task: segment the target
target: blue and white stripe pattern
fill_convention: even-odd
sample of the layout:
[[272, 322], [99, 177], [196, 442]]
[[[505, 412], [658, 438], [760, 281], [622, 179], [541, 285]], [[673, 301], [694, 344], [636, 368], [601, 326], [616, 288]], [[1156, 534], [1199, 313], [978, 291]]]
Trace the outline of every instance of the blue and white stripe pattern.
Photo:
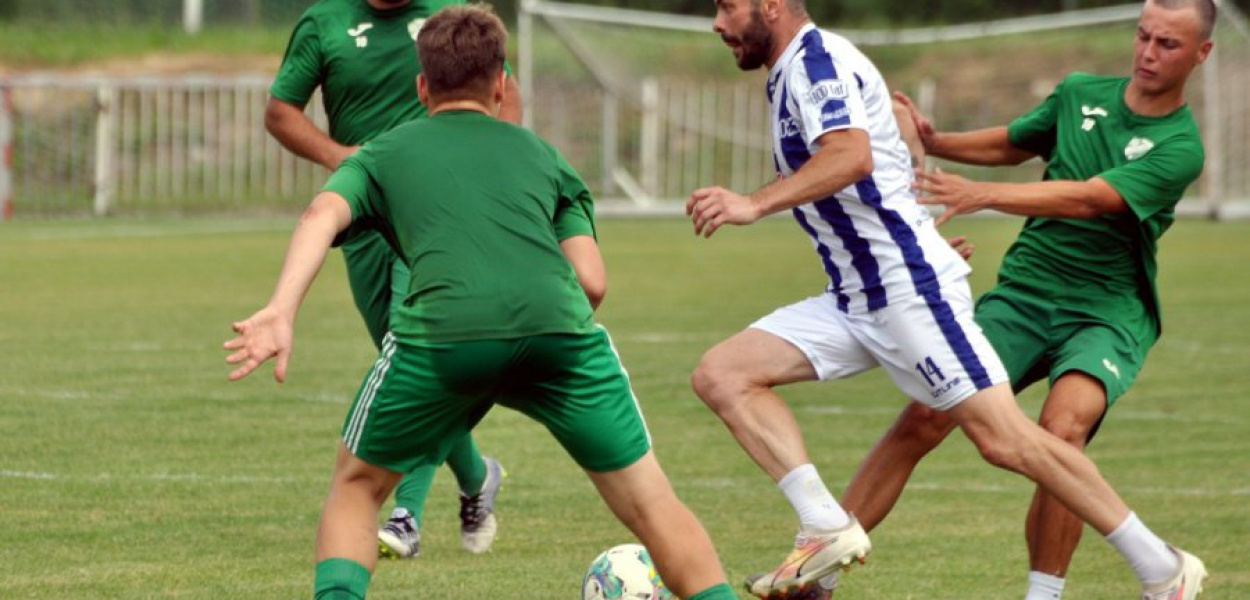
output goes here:
[[913, 180], [909, 154], [894, 119], [889, 91], [875, 65], [846, 39], [807, 24], [791, 42], [769, 74], [768, 89], [773, 119], [774, 157], [780, 176], [790, 176], [807, 162], [819, 148], [818, 139], [827, 132], [854, 128], [868, 132], [874, 166], [872, 175], [826, 198], [794, 208], [794, 217], [813, 242], [841, 311], [852, 313], [874, 311], [888, 305], [895, 298], [938, 291], [942, 284], [962, 278], [971, 270], [938, 234], [926, 209], [916, 203], [911, 187]]

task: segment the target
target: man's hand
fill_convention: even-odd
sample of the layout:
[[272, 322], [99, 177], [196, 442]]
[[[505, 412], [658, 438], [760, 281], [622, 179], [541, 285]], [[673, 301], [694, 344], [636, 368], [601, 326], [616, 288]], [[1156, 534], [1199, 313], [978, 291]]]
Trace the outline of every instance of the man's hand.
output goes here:
[[229, 379], [233, 381], [247, 376], [270, 358], [277, 358], [274, 373], [275, 379], [280, 383], [285, 381], [287, 366], [291, 352], [293, 340], [293, 324], [291, 319], [283, 317], [276, 309], [265, 307], [244, 321], [233, 323], [232, 328], [237, 336], [223, 344], [223, 349], [235, 351], [225, 359], [230, 364], [239, 366], [229, 374]]
[[914, 187], [919, 193], [917, 200], [922, 205], [941, 205], [945, 207], [943, 214], [934, 223], [939, 226], [960, 214], [972, 213], [985, 208], [987, 201], [979, 191], [980, 184], [957, 175], [944, 172], [939, 168], [930, 173], [917, 171]]
[[960, 257], [967, 261], [972, 257], [975, 251], [975, 244], [968, 243], [968, 236], [957, 236], [952, 238], [948, 238], [947, 241], [952, 248], [956, 250]]
[[725, 223], [741, 225], [751, 224], [760, 218], [759, 212], [748, 196], [738, 194], [720, 187], [709, 187], [695, 190], [686, 204], [686, 214], [692, 217], [695, 234], [709, 237]]
[[933, 147], [933, 142], [936, 137], [937, 132], [931, 121], [923, 115], [908, 96], [896, 90], [893, 94], [894, 100], [905, 108], [910, 116], [915, 129], [915, 133], [919, 141], [923, 146], [926, 151], [931, 151]]

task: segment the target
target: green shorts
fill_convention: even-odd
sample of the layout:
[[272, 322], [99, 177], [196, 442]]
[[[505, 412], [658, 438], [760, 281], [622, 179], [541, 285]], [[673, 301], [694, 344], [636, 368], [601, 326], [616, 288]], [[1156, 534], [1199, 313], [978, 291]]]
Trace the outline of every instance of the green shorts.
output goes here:
[[1035, 294], [1000, 286], [983, 295], [978, 301], [975, 310], [975, 319], [1002, 360], [1015, 391], [1019, 392], [1045, 377], [1051, 385], [1063, 374], [1074, 371], [1086, 374], [1101, 382], [1107, 395], [1108, 407], [1127, 391], [1142, 368], [1153, 337], [1134, 336], [1130, 328], [1120, 323], [1039, 298]]
[[590, 334], [551, 334], [519, 338], [438, 343], [397, 341], [392, 334], [385, 337], [380, 355], [362, 384], [343, 429], [343, 440], [354, 455], [369, 463], [400, 472], [444, 461], [452, 445], [469, 432], [496, 403], [515, 409], [545, 426], [582, 469], [598, 472], [614, 471], [633, 464], [651, 449], [651, 439], [629, 381], [606, 331], [600, 327]]

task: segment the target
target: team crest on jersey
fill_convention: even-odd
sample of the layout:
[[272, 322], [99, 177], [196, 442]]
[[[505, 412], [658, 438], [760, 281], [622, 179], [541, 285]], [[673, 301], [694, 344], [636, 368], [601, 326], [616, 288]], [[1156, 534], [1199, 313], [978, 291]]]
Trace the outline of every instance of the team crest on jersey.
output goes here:
[[409, 33], [413, 40], [415, 41], [420, 31], [426, 22], [426, 18], [417, 18], [410, 22], [407, 27]]
[[1145, 138], [1133, 137], [1124, 148], [1125, 158], [1131, 161], [1146, 155], [1154, 146], [1154, 142]]
[[822, 104], [825, 100], [834, 99], [841, 100], [846, 98], [848, 94], [846, 84], [838, 80], [830, 80], [817, 83], [811, 90], [808, 95], [808, 99], [811, 104]]
[[368, 38], [363, 34], [373, 27], [373, 23], [363, 22], [354, 27], [347, 30], [348, 35], [354, 38], [357, 48], [365, 48], [368, 44]]

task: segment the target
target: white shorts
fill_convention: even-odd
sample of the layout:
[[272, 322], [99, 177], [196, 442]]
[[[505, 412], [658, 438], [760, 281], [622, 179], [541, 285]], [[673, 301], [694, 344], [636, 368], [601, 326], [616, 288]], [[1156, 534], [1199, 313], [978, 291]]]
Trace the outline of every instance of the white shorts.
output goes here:
[[892, 302], [882, 309], [862, 314], [848, 314], [838, 310], [836, 298], [828, 293], [781, 308], [753, 323], [752, 327], [780, 337], [795, 346], [807, 356], [820, 381], [845, 378], [881, 365], [899, 388], [910, 397], [938, 410], [948, 410], [978, 391], [1009, 380], [1001, 362], [974, 319], [968, 283], [961, 281], [943, 287], [939, 292]]

